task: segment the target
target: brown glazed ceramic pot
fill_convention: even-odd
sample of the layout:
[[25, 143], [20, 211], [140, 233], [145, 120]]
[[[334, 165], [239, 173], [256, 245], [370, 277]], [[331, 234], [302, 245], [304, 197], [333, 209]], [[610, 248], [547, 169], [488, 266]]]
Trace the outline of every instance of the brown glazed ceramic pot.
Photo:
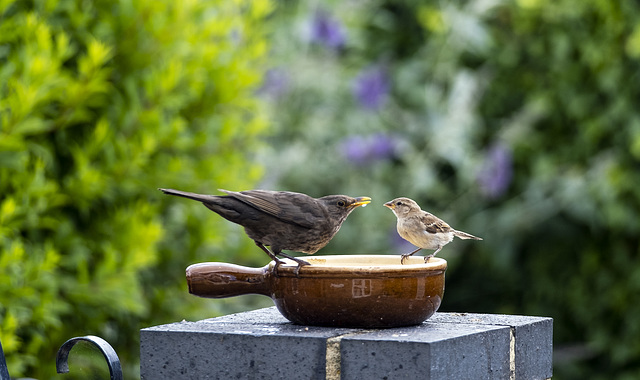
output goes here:
[[274, 261], [261, 268], [251, 268], [225, 263], [202, 263], [189, 266], [186, 271], [190, 294], [210, 298], [223, 298], [246, 294], [261, 294], [271, 297], [282, 315], [296, 324], [322, 326], [375, 328], [405, 326], [419, 324], [431, 316], [440, 306], [444, 292], [446, 261], [436, 257], [425, 263], [422, 257], [410, 257], [407, 264], [401, 265], [399, 256], [389, 255], [338, 255], [330, 256], [304, 257], [311, 265], [302, 267], [296, 277], [296, 264], [289, 260], [279, 267], [277, 275], [273, 274]]

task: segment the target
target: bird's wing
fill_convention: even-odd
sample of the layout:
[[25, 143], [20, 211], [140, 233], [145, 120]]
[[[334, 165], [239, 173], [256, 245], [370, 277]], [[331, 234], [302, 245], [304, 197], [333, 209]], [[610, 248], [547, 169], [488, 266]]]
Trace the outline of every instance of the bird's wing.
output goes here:
[[298, 225], [307, 228], [312, 228], [317, 222], [319, 218], [327, 217], [322, 208], [314, 198], [301, 193], [260, 190], [253, 190], [238, 192], [228, 191], [219, 189], [231, 196], [281, 220], [285, 222]]
[[427, 232], [432, 233], [444, 233], [451, 232], [452, 229], [447, 223], [433, 215], [427, 212], [424, 212], [420, 219], [424, 225]]

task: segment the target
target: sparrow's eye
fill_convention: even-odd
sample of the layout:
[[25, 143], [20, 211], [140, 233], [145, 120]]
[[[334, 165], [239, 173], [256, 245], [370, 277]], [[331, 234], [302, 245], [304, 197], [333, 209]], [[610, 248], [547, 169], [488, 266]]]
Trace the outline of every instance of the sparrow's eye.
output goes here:
[[396, 203], [397, 207], [398, 206], [402, 205], [402, 203], [403, 202], [399, 201], [397, 202]]
[[344, 207], [346, 205], [345, 201], [340, 200], [340, 201], [337, 202], [337, 205], [340, 207]]

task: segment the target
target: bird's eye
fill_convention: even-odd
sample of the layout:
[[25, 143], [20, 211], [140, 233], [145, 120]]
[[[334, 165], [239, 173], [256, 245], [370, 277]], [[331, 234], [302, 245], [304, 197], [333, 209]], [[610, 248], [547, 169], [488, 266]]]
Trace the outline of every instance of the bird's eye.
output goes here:
[[402, 205], [402, 203], [403, 202], [399, 201], [397, 202], [396, 203], [397, 207], [398, 206]]
[[345, 201], [340, 200], [340, 201], [337, 202], [337, 205], [340, 207], [344, 207], [346, 205]]

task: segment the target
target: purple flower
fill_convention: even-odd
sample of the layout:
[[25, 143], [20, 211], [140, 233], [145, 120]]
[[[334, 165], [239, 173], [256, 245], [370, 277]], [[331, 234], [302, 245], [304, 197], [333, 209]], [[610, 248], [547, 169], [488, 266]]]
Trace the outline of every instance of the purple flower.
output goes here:
[[268, 71], [265, 75], [262, 86], [258, 91], [259, 94], [263, 94], [270, 97], [274, 98], [278, 98], [286, 93], [289, 89], [289, 76], [286, 70], [282, 68], [273, 68]]
[[490, 199], [494, 199], [504, 194], [508, 188], [512, 178], [513, 173], [512, 154], [510, 148], [504, 144], [500, 143], [496, 143], [488, 149], [483, 167], [480, 171], [478, 178], [479, 187], [483, 195]]
[[345, 37], [342, 26], [339, 21], [335, 19], [325, 11], [321, 10], [315, 11], [315, 13], [311, 21], [310, 39], [312, 43], [317, 43], [331, 49], [337, 50], [344, 46], [345, 42]]
[[369, 150], [368, 143], [362, 137], [356, 136], [350, 136], [345, 138], [341, 145], [343, 155], [344, 155], [347, 160], [358, 165], [365, 164], [369, 161]]
[[396, 148], [395, 140], [389, 136], [383, 133], [379, 133], [372, 136], [370, 140], [369, 145], [370, 154], [373, 158], [380, 159], [384, 159], [394, 157]]
[[376, 160], [383, 160], [395, 157], [397, 148], [397, 142], [395, 137], [382, 133], [366, 136], [350, 136], [345, 138], [341, 145], [342, 154], [347, 160], [357, 165], [364, 165]]
[[353, 88], [353, 92], [354, 96], [363, 108], [370, 110], [375, 110], [383, 106], [388, 97], [390, 88], [390, 83], [386, 69], [381, 66], [373, 66], [363, 71], [355, 80]]

